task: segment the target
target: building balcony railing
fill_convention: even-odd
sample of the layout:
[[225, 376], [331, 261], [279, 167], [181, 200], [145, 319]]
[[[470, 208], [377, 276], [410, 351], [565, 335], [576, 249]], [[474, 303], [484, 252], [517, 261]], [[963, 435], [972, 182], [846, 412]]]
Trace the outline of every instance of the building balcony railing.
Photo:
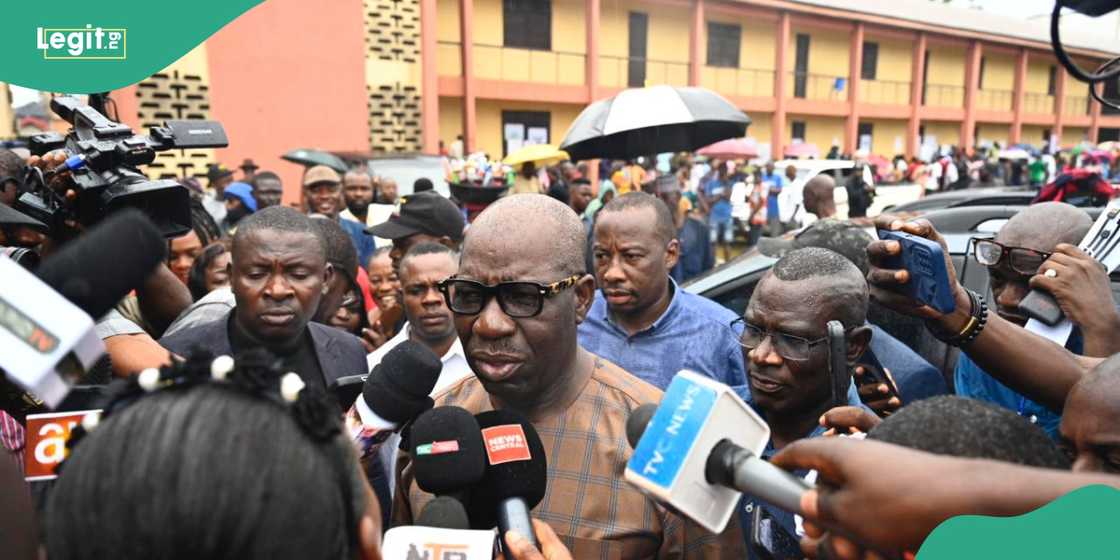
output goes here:
[[774, 71], [765, 69], [737, 68], [706, 66], [703, 85], [723, 94], [746, 97], [773, 97]]
[[934, 107], [962, 107], [964, 99], [964, 86], [959, 86], [928, 83], [925, 86], [922, 105]]
[[447, 76], [458, 77], [462, 76], [461, 42], [437, 41], [437, 67], [439, 76]]
[[586, 55], [581, 53], [524, 49], [475, 43], [473, 47], [473, 68], [475, 77], [479, 79], [530, 82], [560, 85], [581, 85], [585, 83], [585, 73]]
[[1089, 102], [1090, 98], [1087, 96], [1066, 96], [1064, 100], [1063, 109], [1063, 114], [1073, 116], [1084, 116], [1089, 114]]
[[846, 77], [806, 73], [793, 71], [789, 73], [786, 89], [787, 97], [802, 99], [824, 101], [843, 101], [847, 99], [849, 89]]
[[1023, 112], [1034, 114], [1052, 114], [1054, 111], [1054, 97], [1047, 94], [1031, 92], [1025, 92], [1023, 95]]
[[1014, 92], [1009, 90], [978, 89], [976, 92], [976, 97], [977, 108], [985, 110], [996, 111], [1011, 111], [1013, 107]]
[[600, 55], [600, 86], [616, 88], [639, 87], [658, 85], [687, 86], [689, 78], [689, 62], [655, 60], [647, 58]]
[[907, 81], [869, 80], [860, 80], [859, 101], [863, 103], [897, 105], [908, 105], [910, 101], [910, 91], [911, 83]]

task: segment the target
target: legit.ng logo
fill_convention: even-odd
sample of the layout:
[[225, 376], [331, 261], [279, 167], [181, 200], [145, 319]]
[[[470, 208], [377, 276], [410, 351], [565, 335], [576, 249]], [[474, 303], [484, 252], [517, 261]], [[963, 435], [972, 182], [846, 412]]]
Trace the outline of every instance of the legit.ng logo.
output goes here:
[[127, 30], [123, 28], [110, 28], [94, 27], [87, 23], [84, 28], [37, 28], [37, 49], [42, 51], [44, 60], [123, 60], [127, 58]]

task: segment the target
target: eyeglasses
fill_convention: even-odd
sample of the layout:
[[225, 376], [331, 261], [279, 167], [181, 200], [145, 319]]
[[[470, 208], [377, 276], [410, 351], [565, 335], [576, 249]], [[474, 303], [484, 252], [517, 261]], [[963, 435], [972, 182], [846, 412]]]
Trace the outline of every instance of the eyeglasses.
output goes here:
[[980, 264], [990, 267], [998, 266], [1006, 258], [1011, 269], [1020, 274], [1030, 276], [1036, 275], [1040, 267], [1053, 253], [1042, 252], [1027, 248], [1019, 247], [1011, 247], [998, 243], [991, 239], [971, 238], [970, 241], [974, 247], [973, 253], [975, 258]]
[[[828, 336], [812, 340], [802, 337], [781, 332], [767, 330], [748, 322], [743, 318], [737, 318], [728, 325], [737, 334], [740, 346], [752, 350], [760, 346], [767, 337], [771, 338], [771, 343], [778, 355], [785, 359], [795, 361], [804, 361], [809, 359], [812, 347], [826, 341]], [[741, 327], [742, 333], [738, 334]]]
[[469, 280], [452, 277], [440, 282], [438, 286], [452, 312], [463, 315], [474, 315], [480, 313], [494, 296], [497, 296], [499, 305], [503, 312], [512, 318], [527, 318], [535, 316], [541, 312], [545, 298], [553, 296], [574, 285], [583, 275], [577, 274], [547, 285], [531, 282], [504, 282], [492, 286]]

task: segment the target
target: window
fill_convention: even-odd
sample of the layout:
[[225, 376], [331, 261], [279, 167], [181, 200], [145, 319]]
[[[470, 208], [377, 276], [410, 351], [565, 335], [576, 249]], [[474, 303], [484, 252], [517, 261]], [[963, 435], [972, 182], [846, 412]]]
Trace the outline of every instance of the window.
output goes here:
[[923, 54], [922, 79], [922, 85], [921, 104], [924, 105], [926, 104], [928, 84], [928, 74], [930, 58], [930, 52], [927, 48]]
[[805, 142], [805, 135], [806, 123], [803, 121], [792, 121], [791, 125], [792, 131], [792, 140], [801, 142]]
[[646, 80], [647, 33], [648, 29], [648, 14], [640, 12], [629, 12], [629, 50], [628, 73], [628, 87], [644, 87]]
[[[1115, 104], [1120, 98], [1120, 79], [1114, 78], [1104, 82], [1103, 90], [1100, 96], [1105, 100]], [[1114, 108], [1107, 105], [1101, 105], [1101, 113], [1104, 115], [1113, 115], [1120, 114], [1120, 110]]]
[[551, 0], [503, 0], [503, 46], [539, 50], [551, 50]]
[[1048, 82], [1047, 91], [1047, 95], [1053, 96], [1056, 95], [1056, 91], [1057, 69], [1056, 65], [1051, 65], [1049, 68]]
[[503, 148], [504, 156], [526, 145], [539, 144], [547, 144], [550, 140], [550, 113], [546, 111], [512, 111], [502, 110]]
[[707, 66], [738, 68], [740, 56], [741, 26], [734, 24], [708, 22], [707, 51]]
[[871, 152], [872, 148], [873, 123], [859, 123], [857, 135], [857, 145], [859, 151]]
[[794, 78], [794, 97], [799, 98], [805, 98], [806, 96], [808, 74], [807, 69], [810, 44], [810, 36], [807, 34], [797, 34], [795, 39], [796, 43]]
[[872, 42], [863, 42], [861, 79], [866, 80], [876, 80], [878, 52], [879, 44]]
[[1043, 130], [1042, 137], [1042, 144], [1047, 146], [1050, 141], [1052, 133], [1052, 129], [1047, 128]]
[[983, 89], [983, 84], [985, 69], [986, 58], [983, 56], [981, 56], [979, 64], [978, 80], [977, 85], [977, 89]]

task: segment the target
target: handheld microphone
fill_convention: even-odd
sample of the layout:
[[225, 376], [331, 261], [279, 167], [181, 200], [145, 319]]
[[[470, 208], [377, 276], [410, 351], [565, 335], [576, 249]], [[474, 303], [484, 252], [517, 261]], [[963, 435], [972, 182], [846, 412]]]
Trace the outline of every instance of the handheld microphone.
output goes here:
[[104, 354], [104, 346], [94, 330], [94, 318], [100, 318], [133, 289], [139, 287], [164, 258], [167, 243], [148, 218], [141, 211], [128, 209], [115, 213], [44, 261], [35, 275], [9, 259], [0, 257], [0, 274], [5, 280], [0, 296], [0, 348], [0, 366], [14, 381], [53, 408], [64, 398], [72, 384]]
[[415, 419], [411, 429], [409, 451], [412, 461], [415, 480], [422, 491], [441, 496], [449, 495], [462, 500], [472, 486], [480, 482], [486, 471], [486, 454], [480, 427], [474, 416], [463, 408], [452, 406], [443, 406], [428, 410]]
[[681, 370], [667, 388], [660, 405], [648, 421], [650, 404], [634, 410], [627, 424], [627, 436], [635, 450], [624, 473], [625, 479], [656, 499], [666, 503], [713, 533], [722, 533], [736, 507], [741, 492], [747, 492], [792, 512], [800, 512], [800, 498], [805, 491], [812, 488], [808, 483], [762, 459], [761, 455], [770, 437], [769, 426], [727, 386], [691, 371]]
[[529, 512], [543, 499], [547, 486], [547, 461], [541, 440], [530, 422], [519, 414], [508, 410], [493, 410], [476, 415], [485, 446], [487, 465], [484, 477], [471, 493], [469, 510], [473, 528], [489, 529], [497, 525], [502, 536], [512, 529], [523, 535], [539, 550], [539, 545], [532, 527]]
[[389, 351], [368, 375], [343, 377], [331, 385], [338, 396], [341, 386], [358, 387], [353, 378], [362, 378], [361, 397], [351, 402], [341, 402], [345, 406], [354, 405], [363, 424], [384, 431], [386, 436], [434, 405], [430, 395], [442, 371], [442, 362], [429, 348], [411, 340], [405, 340]]
[[443, 529], [467, 530], [471, 527], [465, 508], [460, 501], [448, 496], [437, 496], [424, 507], [417, 519], [415, 525]]
[[441, 559], [454, 558], [460, 560], [492, 560], [493, 556], [495, 536], [493, 531], [452, 529], [421, 526], [399, 526], [386, 531], [382, 541], [382, 558], [391, 559]]

